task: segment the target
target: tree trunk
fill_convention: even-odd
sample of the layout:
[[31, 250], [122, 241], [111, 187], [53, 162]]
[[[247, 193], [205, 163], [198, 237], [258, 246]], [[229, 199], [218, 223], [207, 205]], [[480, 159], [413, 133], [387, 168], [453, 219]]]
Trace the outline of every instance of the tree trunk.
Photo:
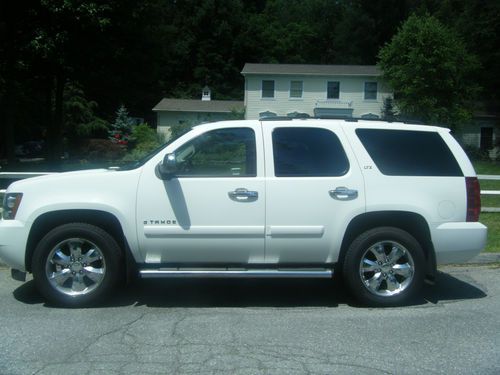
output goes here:
[[[6, 158], [9, 163], [15, 161], [15, 144], [14, 121], [14, 106], [15, 100], [14, 96], [15, 94], [12, 70], [7, 68], [5, 80], [6, 80], [5, 91], [4, 95], [0, 102], [0, 122], [2, 125], [2, 133], [0, 151], [0, 156]], [[7, 63], [8, 68], [10, 64]]]
[[47, 135], [47, 139], [49, 147], [48, 156], [50, 163], [57, 169], [61, 163], [61, 158], [63, 151], [63, 97], [65, 82], [65, 77], [61, 69], [57, 69], [55, 76], [55, 86], [54, 109], [52, 116], [52, 87], [50, 87], [49, 113], [50, 113], [49, 125]]

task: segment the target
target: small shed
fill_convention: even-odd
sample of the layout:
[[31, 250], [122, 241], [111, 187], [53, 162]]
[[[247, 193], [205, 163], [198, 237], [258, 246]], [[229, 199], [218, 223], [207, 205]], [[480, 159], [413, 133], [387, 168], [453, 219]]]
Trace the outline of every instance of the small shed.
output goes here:
[[227, 120], [234, 118], [235, 114], [244, 112], [244, 105], [243, 101], [220, 100], [211, 100], [210, 90], [206, 87], [204, 87], [201, 100], [189, 99], [164, 98], [152, 109], [157, 115], [157, 132], [164, 134], [168, 137], [170, 134], [170, 127], [179, 124], [197, 125], [203, 123], [216, 121]]

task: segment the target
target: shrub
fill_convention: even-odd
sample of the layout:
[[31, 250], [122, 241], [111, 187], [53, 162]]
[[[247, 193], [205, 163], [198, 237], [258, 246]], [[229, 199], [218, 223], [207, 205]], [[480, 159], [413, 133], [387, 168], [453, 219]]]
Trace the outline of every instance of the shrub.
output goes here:
[[107, 139], [89, 139], [83, 141], [80, 150], [80, 157], [86, 159], [90, 161], [100, 161], [117, 160], [121, 159], [125, 155], [126, 151], [124, 147]]
[[151, 128], [148, 124], [144, 123], [133, 127], [132, 129], [132, 133], [129, 139], [129, 145], [130, 151], [125, 155], [124, 160], [126, 161], [139, 160], [153, 150], [159, 147], [163, 142], [162, 138], [155, 130]]

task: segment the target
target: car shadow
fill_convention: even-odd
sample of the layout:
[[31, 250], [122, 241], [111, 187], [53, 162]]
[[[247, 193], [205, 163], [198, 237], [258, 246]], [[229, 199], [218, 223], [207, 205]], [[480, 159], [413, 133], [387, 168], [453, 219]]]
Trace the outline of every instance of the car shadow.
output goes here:
[[[128, 285], [117, 289], [112, 295], [106, 297], [105, 301], [100, 303], [98, 307], [140, 306], [173, 308], [206, 308], [229, 307], [239, 308], [254, 307], [275, 307], [279, 308], [308, 307], [337, 307], [341, 305], [348, 305], [353, 307], [362, 308], [350, 295], [342, 282], [335, 282], [331, 280], [285, 279], [147, 279], [143, 280], [139, 279]], [[407, 306], [433, 305], [437, 303], [485, 298], [487, 294], [480, 287], [445, 273], [439, 272], [437, 276], [435, 285], [425, 285], [420, 295], [408, 303]], [[54, 307], [44, 301], [31, 280], [22, 285], [13, 292], [14, 296], [18, 301], [28, 304], [44, 304], [48, 307]]]

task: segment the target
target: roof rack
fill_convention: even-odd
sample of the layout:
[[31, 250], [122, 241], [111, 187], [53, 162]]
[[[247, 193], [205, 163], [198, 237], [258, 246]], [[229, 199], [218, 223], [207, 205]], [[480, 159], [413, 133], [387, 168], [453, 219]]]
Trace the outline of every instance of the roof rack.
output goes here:
[[271, 116], [269, 117], [265, 117], [258, 119], [261, 121], [290, 121], [296, 118], [292, 117], [286, 116]]
[[328, 115], [323, 115], [321, 116], [300, 117], [280, 116], [266, 117], [258, 119], [261, 121], [288, 121], [295, 120], [318, 119], [330, 119], [343, 120], [347, 122], [370, 121], [386, 122], [391, 123], [395, 122], [407, 124], [420, 125], [424, 124], [422, 121], [406, 119], [402, 119], [388, 120], [380, 118], [371, 118], [351, 117]]

